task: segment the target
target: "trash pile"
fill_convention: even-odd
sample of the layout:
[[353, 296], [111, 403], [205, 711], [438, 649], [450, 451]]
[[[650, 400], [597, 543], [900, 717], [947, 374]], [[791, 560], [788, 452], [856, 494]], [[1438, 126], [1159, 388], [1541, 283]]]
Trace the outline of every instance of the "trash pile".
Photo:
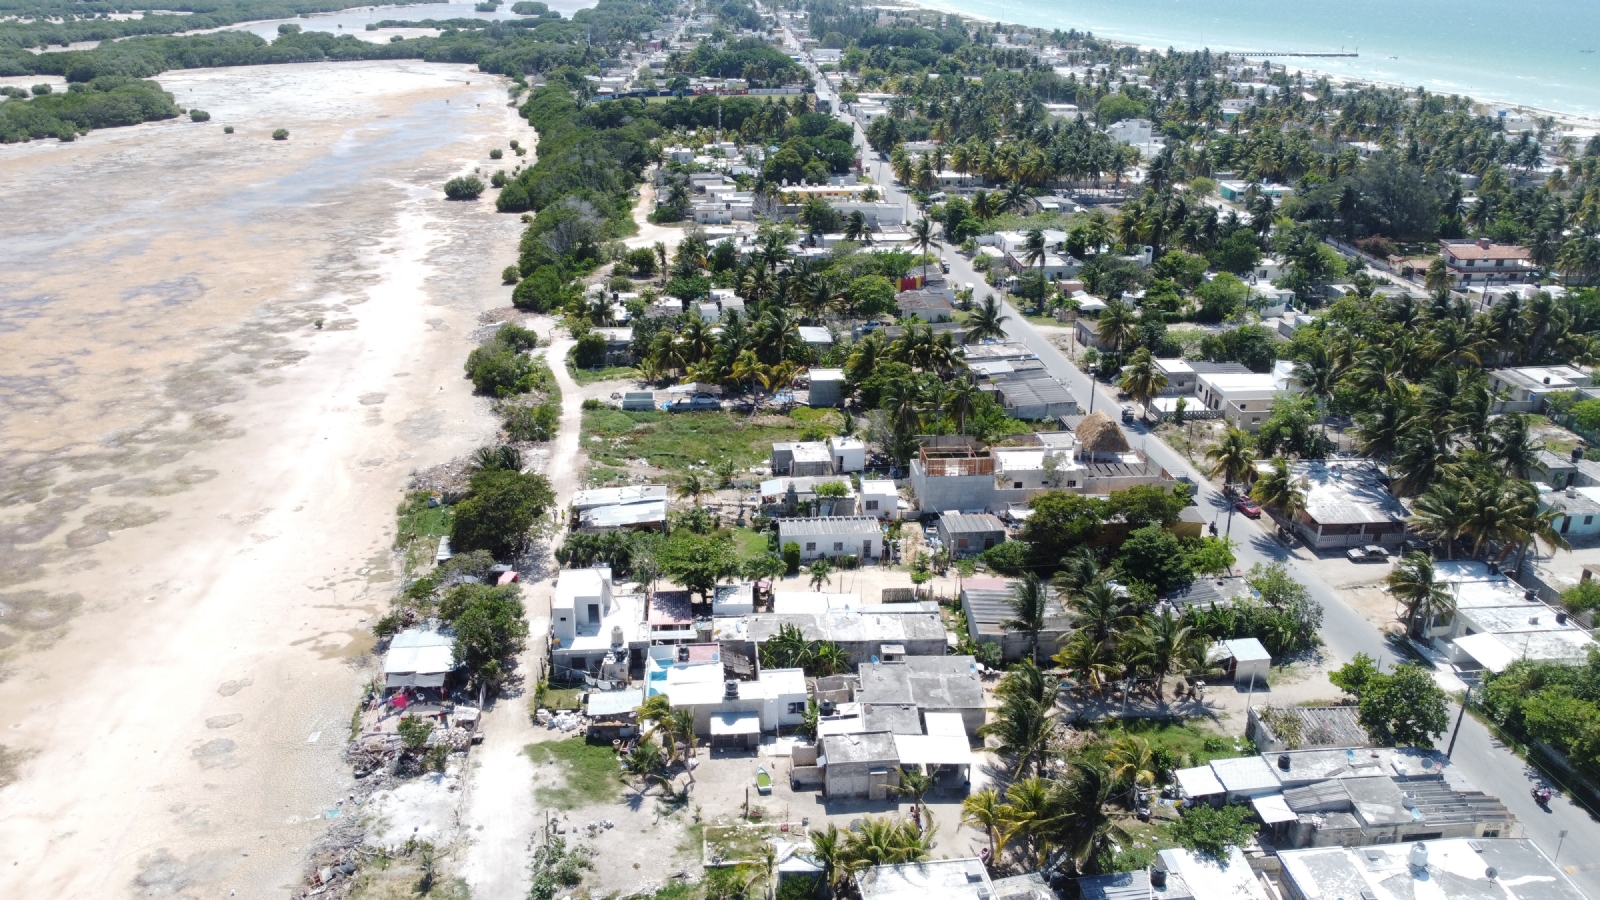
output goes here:
[[[347, 745], [343, 753], [343, 760], [351, 765], [356, 778], [363, 778], [375, 772], [393, 774], [396, 764], [407, 749], [401, 737], [394, 733], [363, 734]], [[473, 732], [459, 727], [453, 727], [446, 730], [437, 728], [429, 734], [426, 747], [431, 748], [443, 745], [449, 746], [451, 752], [465, 752], [473, 742]]]
[[573, 711], [563, 711], [554, 714], [550, 710], [540, 709], [535, 712], [535, 721], [546, 726], [547, 728], [564, 732], [570, 732], [585, 727], [584, 716]]

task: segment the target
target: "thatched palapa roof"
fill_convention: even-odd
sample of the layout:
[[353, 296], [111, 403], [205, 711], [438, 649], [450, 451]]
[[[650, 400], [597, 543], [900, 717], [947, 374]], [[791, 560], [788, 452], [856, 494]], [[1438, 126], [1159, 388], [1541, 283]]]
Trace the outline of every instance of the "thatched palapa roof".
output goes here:
[[1086, 416], [1076, 427], [1075, 433], [1085, 452], [1106, 454], [1128, 452], [1131, 448], [1122, 431], [1108, 415], [1097, 411]]

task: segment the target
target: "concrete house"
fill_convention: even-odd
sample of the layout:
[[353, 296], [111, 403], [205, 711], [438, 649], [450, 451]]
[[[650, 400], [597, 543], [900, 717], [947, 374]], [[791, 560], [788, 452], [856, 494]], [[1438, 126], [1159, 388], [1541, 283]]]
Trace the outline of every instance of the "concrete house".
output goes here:
[[[960, 600], [968, 624], [969, 636], [974, 642], [999, 644], [1004, 662], [1014, 662], [1027, 657], [1030, 646], [1030, 636], [1005, 624], [1016, 617], [1010, 604], [1016, 581], [989, 576], [963, 579]], [[1071, 624], [1059, 604], [1059, 598], [1052, 596], [1049, 614], [1039, 634], [1039, 648], [1041, 655], [1049, 655], [1061, 640], [1070, 632]]]
[[551, 608], [552, 655], [555, 672], [564, 678], [591, 674], [606, 680], [624, 680], [632, 668], [643, 666], [645, 649], [651, 641], [642, 598], [637, 595], [618, 595], [613, 592], [612, 575], [608, 566], [562, 570], [558, 576]]
[[865, 706], [911, 705], [924, 714], [947, 713], [960, 716], [967, 734], [975, 734], [985, 721], [983, 689], [973, 656], [907, 656], [894, 662], [868, 662], [861, 665], [859, 672], [860, 685], [855, 700]]
[[892, 480], [884, 479], [863, 479], [861, 483], [861, 510], [864, 515], [872, 516], [882, 521], [892, 521], [899, 519], [899, 497], [897, 488]]
[[1196, 376], [1196, 396], [1207, 409], [1220, 413], [1228, 422], [1236, 427], [1251, 431], [1258, 430], [1268, 417], [1278, 395], [1285, 393], [1298, 393], [1298, 386], [1291, 380], [1272, 373], [1227, 374], [1219, 373], [1207, 373]]
[[978, 441], [970, 438], [949, 435], [926, 438], [911, 462], [911, 484], [918, 508], [925, 511], [965, 510], [986, 511], [991, 507], [994, 487], [994, 460]]
[[812, 518], [790, 518], [778, 520], [780, 547], [792, 542], [799, 545], [803, 562], [825, 557], [830, 558], [848, 555], [857, 557], [864, 563], [881, 559], [883, 547], [883, 532], [878, 520], [870, 516], [831, 516]]
[[815, 408], [838, 407], [843, 401], [844, 390], [846, 379], [842, 369], [813, 368], [809, 372], [809, 391], [808, 406]]
[[1005, 526], [996, 516], [987, 513], [971, 514], [944, 512], [938, 518], [937, 533], [953, 559], [974, 556], [1005, 541], [1007, 537]]
[[818, 442], [773, 442], [770, 460], [773, 475], [812, 476], [824, 476], [834, 474], [832, 458], [827, 443]]
[[1542, 411], [1550, 395], [1559, 392], [1575, 391], [1592, 387], [1594, 383], [1590, 374], [1572, 366], [1559, 365], [1540, 367], [1527, 367], [1492, 370], [1488, 372], [1491, 390], [1506, 397], [1495, 404], [1495, 412], [1509, 412], [1536, 413]]
[[832, 436], [826, 442], [833, 465], [833, 473], [838, 474], [859, 473], [865, 469], [865, 444], [854, 437]]
[[[1320, 550], [1376, 544], [1393, 547], [1405, 540], [1407, 512], [1384, 484], [1378, 465], [1369, 461], [1348, 461], [1329, 464], [1323, 461], [1301, 460], [1292, 464], [1292, 475], [1305, 492], [1305, 508], [1295, 517], [1292, 527], [1313, 549]], [[1257, 473], [1264, 472], [1271, 462], [1257, 461]]]
[[1289, 900], [1319, 900], [1326, 897], [1370, 898], [1374, 900], [1410, 900], [1433, 893], [1456, 900], [1583, 900], [1585, 893], [1529, 839], [1517, 838], [1471, 840], [1460, 838], [1430, 840], [1362, 848], [1330, 847], [1283, 850], [1278, 855], [1282, 893]]
[[1488, 237], [1474, 240], [1441, 240], [1439, 244], [1440, 256], [1445, 262], [1452, 287], [1465, 287], [1475, 285], [1499, 285], [1535, 282], [1539, 270], [1533, 263], [1530, 249], [1518, 245], [1493, 243]]
[[830, 798], [862, 797], [873, 800], [890, 799], [899, 784], [899, 756], [892, 731], [860, 732], [824, 735], [819, 742], [819, 749], [827, 764], [822, 767], [824, 792]]

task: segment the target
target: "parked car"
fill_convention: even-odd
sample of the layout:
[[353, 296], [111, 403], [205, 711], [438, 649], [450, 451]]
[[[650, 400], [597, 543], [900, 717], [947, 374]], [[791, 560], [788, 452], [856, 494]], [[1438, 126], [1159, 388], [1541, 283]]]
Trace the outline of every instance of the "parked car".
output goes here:
[[669, 408], [672, 412], [695, 411], [716, 411], [721, 409], [721, 402], [715, 397], [709, 394], [696, 394], [692, 397], [673, 401]]
[[1121, 407], [1121, 419], [1124, 424], [1132, 424], [1135, 419], [1135, 413], [1133, 407], [1129, 405], [1125, 405]]
[[1254, 501], [1247, 497], [1242, 497], [1234, 504], [1237, 511], [1249, 518], [1254, 519], [1259, 519], [1262, 513], [1261, 507]]
[[1360, 547], [1354, 547], [1347, 550], [1346, 555], [1349, 560], [1360, 563], [1371, 562], [1382, 562], [1388, 559], [1388, 551], [1380, 545], [1367, 545]]

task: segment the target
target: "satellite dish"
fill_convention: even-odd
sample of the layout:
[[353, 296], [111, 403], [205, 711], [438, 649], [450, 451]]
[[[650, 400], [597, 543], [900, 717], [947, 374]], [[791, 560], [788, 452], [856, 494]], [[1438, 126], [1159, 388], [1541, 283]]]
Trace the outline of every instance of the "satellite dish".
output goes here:
[[1493, 880], [1498, 876], [1498, 871], [1496, 867], [1491, 866], [1486, 868], [1485, 875], [1487, 879]]

